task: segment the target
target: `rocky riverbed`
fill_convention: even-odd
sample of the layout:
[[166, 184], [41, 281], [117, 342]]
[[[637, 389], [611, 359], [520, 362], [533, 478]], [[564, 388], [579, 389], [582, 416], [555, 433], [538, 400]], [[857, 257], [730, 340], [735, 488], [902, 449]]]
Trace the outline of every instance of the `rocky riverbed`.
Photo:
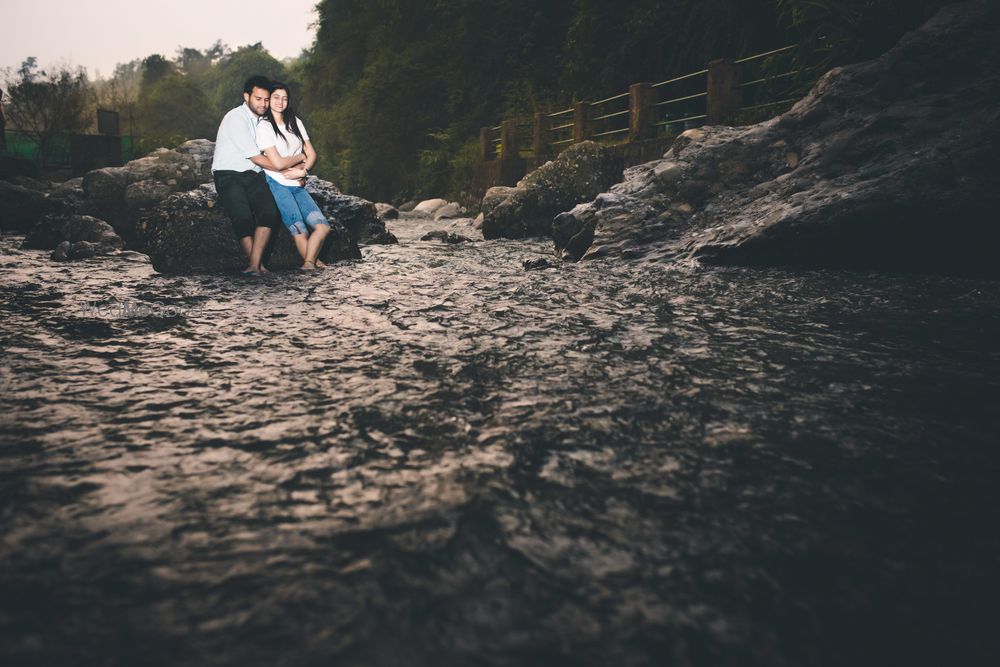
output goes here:
[[635, 267], [612, 259], [552, 265], [549, 240], [484, 241], [468, 220], [432, 220], [404, 214], [386, 224], [400, 244], [361, 246], [362, 258], [309, 274], [289, 272], [263, 277], [158, 274], [143, 255], [128, 251], [67, 263], [51, 262], [48, 251], [21, 249], [21, 236], [0, 236], [0, 663], [12, 665], [768, 665], [986, 664], [1000, 652], [996, 636], [999, 536], [996, 530], [1000, 380], [1000, 284], [969, 279], [856, 272], [703, 267], [691, 261]]

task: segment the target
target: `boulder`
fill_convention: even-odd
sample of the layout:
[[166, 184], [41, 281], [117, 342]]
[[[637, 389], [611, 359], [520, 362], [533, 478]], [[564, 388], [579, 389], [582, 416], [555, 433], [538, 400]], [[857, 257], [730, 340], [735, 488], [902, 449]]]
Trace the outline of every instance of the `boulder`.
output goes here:
[[490, 213], [500, 204], [511, 196], [514, 192], [516, 188], [504, 186], [494, 186], [487, 190], [482, 200], [480, 208], [482, 216], [484, 216]]
[[211, 179], [210, 172], [205, 171], [204, 154], [211, 142], [202, 140], [196, 144], [189, 142], [182, 144], [183, 152], [162, 148], [156, 150], [146, 156], [129, 162], [121, 167], [111, 167], [94, 170], [84, 175], [82, 185], [85, 198], [84, 207], [88, 213], [109, 221], [129, 244], [135, 243], [135, 226], [141, 214], [175, 192], [189, 190]]
[[588, 203], [569, 210], [556, 221], [556, 249], [569, 258], [616, 257], [662, 260], [691, 257], [711, 263], [905, 269], [1000, 273], [994, 250], [1000, 243], [1000, 226], [994, 224], [1000, 197], [1000, 76], [994, 66], [1000, 56], [1000, 22], [997, 9], [979, 1], [949, 5], [879, 59], [831, 70], [823, 76], [808, 95], [782, 116], [748, 128], [708, 127], [684, 132], [662, 159], [626, 170], [623, 181]]
[[427, 216], [433, 216], [436, 211], [443, 206], [447, 205], [449, 203], [444, 199], [437, 198], [422, 201], [412, 209], [414, 213], [421, 214]]
[[465, 213], [465, 210], [457, 203], [452, 202], [440, 207], [433, 213], [433, 220], [449, 219], [462, 217]]
[[378, 216], [375, 205], [371, 202], [361, 198], [343, 194], [330, 182], [311, 176], [307, 180], [305, 187], [324, 214], [331, 221], [335, 220], [346, 228], [356, 244], [398, 244], [396, 237], [386, 230], [384, 221]]
[[64, 259], [87, 255], [106, 254], [124, 248], [124, 242], [107, 222], [90, 216], [76, 214], [50, 213], [44, 215], [28, 233], [21, 245], [22, 249], [35, 249], [52, 250], [65, 243], [67, 249], [80, 243], [91, 244], [79, 248], [71, 253], [71, 257], [59, 257]]
[[384, 220], [398, 219], [399, 215], [399, 211], [389, 203], [376, 203], [375, 206], [377, 215]]
[[66, 213], [85, 213], [85, 195], [82, 187], [83, 177], [77, 177], [56, 185], [47, 195], [51, 210]]
[[49, 181], [25, 175], [17, 175], [8, 180], [16, 184], [31, 190], [35, 190], [48, 193], [53, 187], [53, 183]]
[[[154, 269], [163, 273], [223, 273], [240, 271], [248, 263], [233, 233], [229, 218], [217, 204], [217, 196], [213, 184], [206, 184], [190, 191], [175, 193], [141, 215], [137, 228], [143, 251], [150, 256]], [[361, 255], [356, 242], [335, 217], [330, 217], [331, 231], [318, 257], [326, 263], [346, 259], [359, 259]], [[265, 266], [274, 270], [290, 269], [300, 266], [302, 261], [287, 230], [283, 226], [272, 238], [265, 256]]]
[[553, 217], [577, 204], [591, 200], [610, 184], [605, 172], [605, 149], [595, 142], [585, 141], [567, 148], [554, 160], [547, 162], [523, 178], [509, 194], [498, 203], [484, 206], [483, 234], [486, 239], [505, 238], [520, 238], [532, 236], [551, 236]]
[[401, 212], [412, 212], [420, 202], [415, 200], [411, 200], [404, 203], [398, 206], [398, 210]]
[[31, 189], [6, 181], [0, 180], [0, 230], [6, 231], [25, 232], [33, 228], [43, 214], [51, 210], [50, 205], [44, 193], [37, 190]]
[[72, 242], [68, 241], [62, 241], [49, 256], [54, 261], [70, 261], [89, 258], [104, 254], [107, 254], [113, 250], [107, 249], [96, 243], [85, 241]]
[[427, 233], [419, 239], [423, 241], [438, 240], [450, 244], [455, 244], [472, 241], [470, 239], [461, 235], [443, 230], [434, 230]]
[[211, 168], [214, 157], [215, 142], [207, 139], [194, 139], [181, 144], [173, 149], [178, 153], [189, 157], [193, 159], [195, 167], [195, 178], [199, 184], [211, 182], [213, 180]]

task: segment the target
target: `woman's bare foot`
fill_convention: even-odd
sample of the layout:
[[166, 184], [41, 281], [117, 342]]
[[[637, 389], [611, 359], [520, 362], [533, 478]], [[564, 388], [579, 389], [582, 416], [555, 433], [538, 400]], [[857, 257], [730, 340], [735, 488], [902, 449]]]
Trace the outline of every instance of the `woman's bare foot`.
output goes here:
[[323, 269], [321, 268], [326, 268], [328, 265], [320, 260], [318, 258], [315, 263], [316, 268]]
[[260, 274], [267, 274], [271, 272], [267, 268], [262, 265], [261, 265], [258, 270], [259, 275]]

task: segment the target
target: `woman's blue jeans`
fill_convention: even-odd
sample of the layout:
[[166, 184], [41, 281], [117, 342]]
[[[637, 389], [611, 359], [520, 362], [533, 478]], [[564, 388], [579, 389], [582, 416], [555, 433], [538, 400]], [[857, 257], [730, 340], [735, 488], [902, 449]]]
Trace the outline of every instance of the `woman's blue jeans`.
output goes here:
[[269, 176], [265, 178], [271, 191], [283, 222], [293, 236], [307, 233], [307, 229], [314, 229], [319, 225], [329, 225], [329, 223], [317, 205], [304, 187], [290, 187], [282, 185]]

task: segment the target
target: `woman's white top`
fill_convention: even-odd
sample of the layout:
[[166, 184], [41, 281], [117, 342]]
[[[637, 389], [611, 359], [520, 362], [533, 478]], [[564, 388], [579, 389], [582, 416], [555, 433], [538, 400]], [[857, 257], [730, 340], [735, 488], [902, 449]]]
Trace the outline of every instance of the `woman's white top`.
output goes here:
[[[262, 118], [256, 125], [256, 140], [258, 148], [262, 151], [273, 146], [281, 157], [289, 157], [303, 152], [304, 147], [303, 142], [293, 133], [283, 126], [279, 125], [280, 136], [276, 133], [270, 121]], [[281, 173], [264, 169], [265, 173], [279, 183], [289, 187], [300, 187], [300, 182], [284, 178]], [[304, 140], [308, 141], [309, 137], [301, 120], [296, 118], [298, 128]]]

